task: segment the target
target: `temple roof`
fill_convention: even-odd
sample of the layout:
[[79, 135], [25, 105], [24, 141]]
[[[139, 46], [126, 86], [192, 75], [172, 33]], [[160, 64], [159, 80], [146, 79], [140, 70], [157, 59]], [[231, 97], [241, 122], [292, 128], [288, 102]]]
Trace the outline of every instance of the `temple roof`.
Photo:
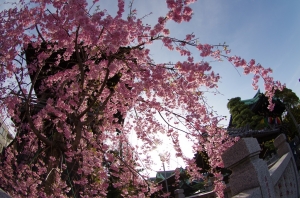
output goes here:
[[241, 100], [241, 102], [245, 103], [247, 105], [252, 105], [257, 102], [260, 98], [261, 94], [260, 89], [258, 89], [257, 93], [255, 95], [252, 99]]

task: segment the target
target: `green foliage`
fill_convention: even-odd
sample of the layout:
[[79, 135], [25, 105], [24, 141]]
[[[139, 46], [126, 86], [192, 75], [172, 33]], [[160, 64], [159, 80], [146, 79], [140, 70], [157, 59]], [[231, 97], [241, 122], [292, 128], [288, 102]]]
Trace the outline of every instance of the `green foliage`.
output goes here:
[[122, 196], [121, 197], [122, 191], [119, 189], [114, 187], [112, 183], [110, 181], [108, 189], [107, 198], [121, 198]]
[[259, 155], [260, 158], [265, 159], [268, 157], [270, 157], [272, 153], [276, 153], [276, 149], [274, 145], [274, 139], [270, 139], [272, 140], [265, 141], [260, 144], [262, 150], [261, 151]]
[[227, 108], [230, 109], [234, 106], [235, 106], [235, 104], [241, 101], [241, 98], [239, 97], [234, 98], [230, 99], [228, 103], [227, 104]]
[[261, 129], [265, 126], [263, 121], [263, 117], [259, 115], [255, 115], [251, 110], [249, 107], [249, 106], [242, 102], [240, 97], [236, 97], [229, 100], [227, 107], [229, 110], [232, 117], [232, 127], [239, 128], [244, 127], [248, 124], [251, 129]]
[[200, 182], [196, 184], [192, 186], [190, 186], [194, 189], [194, 193], [195, 192], [199, 190], [204, 189], [205, 182]]
[[[286, 124], [289, 130], [288, 133], [289, 138], [292, 139], [294, 138], [297, 133], [297, 130], [295, 124], [292, 119], [291, 115], [290, 114], [286, 114], [283, 118], [283, 123]], [[293, 108], [290, 109], [290, 112], [294, 117], [297, 123], [299, 124], [300, 120], [300, 104], [297, 104], [299, 105], [293, 107]]]
[[277, 90], [275, 92], [275, 97], [281, 100], [284, 104], [290, 108], [292, 108], [298, 105], [299, 103], [299, 98], [291, 89], [285, 88], [281, 91]]
[[296, 124], [299, 124], [300, 120], [300, 103], [299, 98], [291, 89], [285, 88], [281, 91], [276, 90], [275, 95], [275, 97], [281, 100], [290, 111], [290, 113], [288, 113], [284, 114], [283, 119], [283, 123], [287, 125], [288, 129], [288, 134], [287, 134], [290, 139], [293, 139], [297, 133], [297, 130], [294, 122], [291, 116], [292, 116], [295, 118]]
[[274, 145], [274, 139], [268, 141], [265, 141], [263, 144], [263, 146], [269, 150], [270, 151], [275, 151], [276, 149]]

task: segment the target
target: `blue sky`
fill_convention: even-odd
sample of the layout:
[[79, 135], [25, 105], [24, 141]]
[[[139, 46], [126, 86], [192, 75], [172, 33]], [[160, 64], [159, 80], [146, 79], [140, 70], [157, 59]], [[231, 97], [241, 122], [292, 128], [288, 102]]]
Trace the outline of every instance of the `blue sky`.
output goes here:
[[[273, 69], [273, 75], [275, 80], [279, 80], [284, 83], [300, 97], [299, 81], [300, 75], [299, 61], [300, 57], [300, 1], [296, 0], [283, 1], [281, 0], [266, 0], [262, 1], [256, 0], [228, 0], [224, 1], [216, 0], [199, 0], [192, 5], [194, 12], [193, 19], [188, 23], [176, 24], [172, 22], [167, 25], [171, 31], [171, 36], [180, 38], [184, 38], [186, 34], [194, 33], [201, 43], [217, 44], [226, 42], [232, 51], [231, 55], [239, 55], [247, 60], [254, 59], [265, 67], [269, 67]], [[230, 115], [226, 107], [228, 99], [239, 96], [243, 99], [248, 99], [254, 96], [256, 91], [251, 88], [252, 76], [244, 76], [242, 71], [237, 72], [231, 64], [224, 62], [212, 62], [213, 69], [222, 75], [221, 82], [219, 86], [220, 95], [208, 95], [208, 103], [221, 115]], [[145, 18], [145, 22], [155, 25], [157, 17], [165, 15], [167, 9], [164, 0], [135, 0], [133, 8], [137, 8], [139, 18], [151, 12], [154, 13]], [[153, 59], [158, 62], [175, 62], [180, 58], [176, 52], [170, 53], [162, 48], [161, 43], [151, 46]], [[106, 8], [111, 15], [115, 15], [117, 10], [117, 1], [107, 0], [100, 0], [100, 8]], [[171, 161], [176, 162], [167, 166], [168, 170], [180, 165], [184, 165], [174, 158]], [[198, 53], [195, 50], [195, 60], [201, 60]], [[157, 170], [161, 169], [161, 164], [158, 163], [153, 169]], [[126, 0], [126, 8], [127, 10], [129, 0]], [[261, 83], [261, 91], [264, 91]]]
[[[300, 50], [300, 1], [279, 1], [229, 0], [225, 1], [207, 0], [200, 0], [193, 5], [195, 14], [193, 19], [190, 25], [186, 24], [184, 29], [192, 31], [199, 37], [200, 41], [210, 43], [219, 43], [226, 42], [232, 50], [232, 53], [243, 57], [247, 60], [254, 59], [265, 67], [269, 67], [273, 69], [273, 73], [274, 79], [286, 83], [287, 87], [292, 89], [296, 94], [300, 96], [299, 84], [300, 70], [299, 66]], [[237, 96], [239, 96], [243, 99], [251, 98], [256, 92], [251, 88], [251, 77], [246, 77], [240, 72], [242, 76], [239, 75], [231, 65], [215, 63], [215, 67], [220, 73], [222, 80], [219, 91], [225, 95], [215, 97], [218, 99], [211, 98], [212, 104], [215, 103], [216, 109], [221, 114], [228, 113], [226, 107], [227, 99]], [[260, 86], [263, 92], [263, 85]]]
[[[284, 83], [300, 97], [299, 81], [300, 75], [299, 61], [300, 57], [300, 1], [294, 0], [287, 1], [277, 0], [267, 0], [263, 1], [253, 0], [228, 0], [224, 1], [214, 0], [199, 0], [192, 5], [194, 15], [191, 21], [187, 23], [176, 24], [172, 22], [168, 24], [172, 36], [180, 38], [184, 38], [186, 34], [193, 32], [201, 43], [217, 44], [226, 42], [231, 50], [231, 54], [241, 56], [247, 60], [254, 59], [259, 63], [265, 67], [269, 67], [273, 69], [274, 80], [279, 80]], [[220, 95], [214, 95], [208, 96], [210, 103], [220, 115], [229, 115], [226, 106], [228, 99], [239, 96], [243, 99], [247, 99], [253, 97], [256, 92], [251, 86], [252, 80], [252, 76], [244, 76], [242, 71], [237, 72], [231, 64], [224, 62], [214, 62], [212, 65], [214, 70], [220, 73], [222, 78], [219, 87]], [[133, 7], [137, 8], [140, 17], [152, 12], [151, 16], [146, 16], [145, 21], [150, 24], [155, 24], [157, 17], [165, 14], [167, 9], [164, 0], [135, 0]], [[175, 52], [170, 53], [162, 48], [160, 43], [152, 46], [152, 58], [158, 62], [167, 62], [171, 61], [176, 62], [179, 55]], [[100, 5], [112, 13], [116, 12], [117, 6], [116, 1], [106, 0], [102, 0]], [[201, 60], [198, 53], [195, 53], [195, 60]], [[261, 91], [264, 91], [263, 85], [260, 84]]]

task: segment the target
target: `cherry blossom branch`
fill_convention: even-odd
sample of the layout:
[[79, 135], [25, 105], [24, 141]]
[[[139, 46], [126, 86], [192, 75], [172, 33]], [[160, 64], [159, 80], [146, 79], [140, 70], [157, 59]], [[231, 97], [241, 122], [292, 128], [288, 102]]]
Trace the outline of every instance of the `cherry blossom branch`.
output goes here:
[[148, 182], [144, 177], [145, 176], [143, 176], [137, 171], [126, 163], [121, 157], [117, 156], [115, 157], [120, 160], [128, 169], [129, 167], [129, 170], [133, 173], [135, 173], [139, 175], [144, 181], [148, 188], [148, 191], [146, 192], [150, 192], [150, 190]]
[[77, 61], [78, 61], [81, 74], [81, 88], [83, 91], [84, 85], [84, 78], [85, 80], [84, 76], [85, 74], [84, 72], [84, 68], [82, 60], [79, 54], [78, 43], [77, 44], [78, 40], [78, 33], [80, 29], [80, 24], [77, 28], [76, 32], [75, 41], [74, 40], [75, 44], [75, 50]]
[[[29, 102], [30, 94], [28, 95], [28, 99], [25, 95], [24, 92], [21, 92], [22, 95], [25, 101], [25, 114], [29, 124], [32, 130], [37, 137], [46, 144], [46, 145], [51, 146], [53, 145], [51, 141], [45, 137], [41, 135], [34, 125], [30, 115]], [[19, 87], [20, 90], [22, 90], [22, 88], [17, 76], [16, 77], [17, 83]]]
[[35, 26], [37, 32], [39, 36], [42, 40], [45, 44], [46, 43], [45, 39], [44, 39], [39, 30], [37, 24]]
[[[74, 151], [75, 150], [76, 150], [80, 141], [80, 140], [82, 136], [82, 129], [83, 125], [88, 125], [98, 117], [95, 116], [91, 116], [87, 118], [86, 121], [82, 122], [81, 123], [80, 119], [77, 120], [77, 124], [75, 128], [76, 132], [75, 131], [76, 136], [74, 141], [72, 145]], [[114, 91], [112, 91], [100, 107], [99, 110], [99, 112], [102, 112], [105, 108], [109, 100], [112, 96], [114, 93]], [[90, 107], [92, 107], [91, 105]]]
[[103, 81], [100, 89], [97, 95], [95, 96], [93, 101], [91, 101], [91, 104], [83, 111], [77, 116], [77, 119], [79, 119], [83, 116], [93, 107], [97, 100], [97, 99], [102, 93], [106, 85], [107, 79], [108, 81], [109, 71], [108, 66], [109, 66], [111, 62], [109, 60], [107, 68], [105, 68], [106, 72], [105, 77]]
[[101, 30], [97, 40], [99, 40], [100, 39], [102, 34], [103, 34], [104, 29], [104, 25]]
[[[54, 16], [54, 14], [48, 9], [45, 10], [48, 11], [54, 19], [58, 22], [59, 22], [58, 18]], [[63, 27], [62, 28], [66, 33], [70, 38], [70, 35], [68, 31]]]
[[163, 116], [162, 116], [160, 111], [156, 111], [158, 112], [160, 116], [167, 125], [179, 131], [183, 132], [187, 134], [192, 135], [191, 133], [187, 132], [176, 127], [169, 124], [169, 122], [167, 122]]
[[183, 116], [180, 115], [166, 109], [164, 110], [166, 111], [174, 115], [175, 115], [179, 122], [180, 122], [184, 125], [180, 119], [178, 117], [182, 118], [183, 119], [195, 129], [199, 134], [200, 136], [201, 134], [201, 133], [188, 119]]

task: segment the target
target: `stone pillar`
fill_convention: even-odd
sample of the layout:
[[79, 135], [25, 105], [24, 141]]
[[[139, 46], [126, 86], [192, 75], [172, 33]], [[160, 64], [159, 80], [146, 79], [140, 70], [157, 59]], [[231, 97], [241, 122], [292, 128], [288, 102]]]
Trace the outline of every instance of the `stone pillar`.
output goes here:
[[280, 134], [280, 135], [276, 137], [274, 141], [274, 145], [277, 149], [277, 154], [279, 158], [283, 156], [285, 154], [290, 152], [292, 155], [293, 156], [292, 150], [291, 149], [288, 143], [287, 143], [285, 134]]
[[229, 178], [229, 183], [231, 191], [232, 196], [240, 197], [241, 196], [250, 195], [247, 197], [268, 197], [272, 198], [276, 196], [273, 188], [273, 184], [270, 176], [266, 162], [259, 158], [259, 153], [261, 149], [256, 139], [254, 138], [243, 138], [236, 142], [233, 146], [226, 150], [222, 156], [224, 163], [225, 168], [232, 170], [232, 174]]
[[176, 198], [185, 198], [185, 196], [184, 193], [183, 195], [184, 191], [183, 189], [177, 189], [174, 191], [175, 197]]

